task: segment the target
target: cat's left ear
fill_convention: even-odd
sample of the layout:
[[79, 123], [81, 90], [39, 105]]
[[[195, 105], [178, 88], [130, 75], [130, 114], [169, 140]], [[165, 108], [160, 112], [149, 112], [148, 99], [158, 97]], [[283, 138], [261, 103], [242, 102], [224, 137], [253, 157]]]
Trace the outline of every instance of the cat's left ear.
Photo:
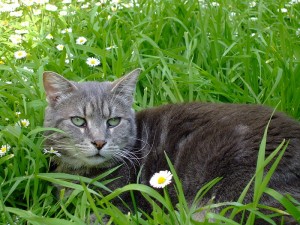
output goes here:
[[112, 83], [112, 87], [111, 92], [123, 97], [127, 100], [132, 102], [133, 100], [133, 94], [135, 90], [136, 85], [138, 78], [139, 75], [141, 71], [141, 69], [135, 69], [126, 75], [117, 80]]
[[44, 87], [46, 94], [47, 100], [50, 105], [55, 105], [60, 99], [74, 91], [77, 90], [76, 86], [70, 81], [66, 79], [60, 75], [54, 72], [48, 71], [47, 71], [43, 73], [43, 81]]

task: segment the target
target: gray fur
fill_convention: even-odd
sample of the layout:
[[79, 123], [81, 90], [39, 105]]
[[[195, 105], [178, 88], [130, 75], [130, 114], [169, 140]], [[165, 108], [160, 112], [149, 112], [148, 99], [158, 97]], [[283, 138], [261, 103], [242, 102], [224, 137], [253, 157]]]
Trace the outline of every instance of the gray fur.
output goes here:
[[[188, 201], [192, 202], [197, 191], [206, 183], [217, 177], [223, 178], [207, 196], [206, 202], [213, 196], [216, 201], [236, 201], [243, 190], [255, 172], [258, 151], [265, 127], [272, 116], [267, 138], [266, 154], [269, 155], [284, 139], [290, 142], [285, 154], [271, 180], [269, 186], [284, 194], [291, 194], [300, 201], [300, 123], [281, 113], [272, 114], [273, 110], [263, 106], [253, 105], [198, 103], [173, 104], [145, 110], [135, 114], [131, 107], [133, 100], [133, 94], [139, 72], [136, 70], [114, 82], [88, 82], [78, 83], [67, 80], [52, 72], [44, 72], [44, 84], [49, 104], [46, 110], [44, 126], [62, 129], [65, 133], [46, 132], [47, 138], [46, 145], [53, 148], [61, 153], [62, 157], [56, 157], [57, 171], [83, 175], [93, 177], [98, 175], [108, 168], [123, 164], [112, 176], [123, 176], [111, 184], [110, 188], [117, 188], [131, 182], [136, 182], [136, 175], [142, 164], [141, 183], [149, 184], [149, 180], [154, 173], [168, 168], [165, 158], [164, 151], [170, 157], [181, 180]], [[74, 116], [79, 116], [87, 119], [87, 128], [76, 127], [69, 119]], [[107, 128], [107, 120], [113, 117], [121, 117], [121, 123], [113, 128]], [[278, 203], [267, 196], [263, 196], [261, 203], [278, 207]], [[92, 142], [96, 140], [101, 140], [107, 142], [102, 149], [98, 150]], [[176, 202], [176, 193], [170, 188], [171, 198]], [[245, 202], [252, 201], [251, 191], [246, 197]], [[141, 199], [140, 205], [144, 204]]]

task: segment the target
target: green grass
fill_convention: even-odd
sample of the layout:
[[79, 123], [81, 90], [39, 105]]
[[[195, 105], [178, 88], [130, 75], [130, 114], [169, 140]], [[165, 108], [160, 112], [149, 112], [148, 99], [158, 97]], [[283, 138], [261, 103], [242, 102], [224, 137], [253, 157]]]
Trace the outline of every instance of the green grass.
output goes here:
[[[42, 132], [43, 110], [46, 105], [42, 82], [42, 73], [46, 70], [52, 70], [76, 81], [91, 80], [113, 80], [134, 68], [141, 67], [143, 71], [138, 84], [134, 108], [138, 110], [169, 102], [195, 101], [249, 103], [258, 103], [275, 107], [300, 120], [300, 44], [300, 3], [286, 5], [288, 1], [260, 0], [253, 8], [248, 4], [253, 1], [221, 0], [218, 7], [212, 1], [140, 0], [127, 8], [124, 0], [117, 3], [108, 2], [98, 6], [91, 0], [87, 8], [80, 8], [86, 4], [72, 0], [72, 4], [65, 4], [58, 1], [50, 1], [59, 8], [53, 12], [45, 10], [45, 4], [21, 5], [15, 11], [22, 10], [22, 17], [11, 16], [0, 7], [0, 109], [0, 146], [7, 145], [11, 146], [10, 150], [0, 158], [0, 224], [57, 224], [83, 224], [93, 211], [99, 213], [100, 217], [104, 214], [113, 215], [112, 219], [115, 224], [202, 224], [192, 220], [192, 214], [200, 210], [195, 205], [188, 207], [183, 196], [178, 179], [174, 179], [179, 195], [179, 204], [173, 207], [169, 200], [167, 190], [161, 195], [152, 188], [137, 184], [129, 185], [104, 197], [101, 193], [106, 177], [99, 177], [98, 181], [80, 177], [81, 184], [73, 184], [71, 180], [78, 180], [77, 176], [47, 173], [49, 169], [49, 156], [43, 154], [43, 139]], [[285, 212], [274, 209], [274, 214], [288, 213], [300, 221], [299, 202], [291, 198], [285, 198], [273, 190], [266, 187], [271, 174], [263, 176], [262, 169], [270, 159], [264, 157], [262, 145], [258, 161], [257, 174], [253, 179], [255, 186], [253, 203], [246, 205], [242, 204], [243, 193], [239, 202], [212, 204], [203, 208], [208, 211], [207, 218], [214, 218], [216, 223], [236, 224], [232, 219], [235, 214], [243, 210], [251, 211], [251, 215], [245, 224], [254, 224], [255, 215], [270, 220], [269, 216], [260, 213], [259, 199], [263, 191], [280, 201], [286, 208]], [[138, 189], [153, 205], [154, 209], [152, 215], [145, 215], [141, 212], [124, 214], [107, 200], [117, 197], [120, 193]], [[63, 191], [57, 199], [52, 183], [63, 185], [73, 190], [69, 198], [65, 198]], [[17, 30], [26, 30], [21, 43], [13, 44], [9, 38]], [[86, 64], [87, 57], [95, 57], [102, 61], [100, 66], [90, 67]], [[17, 60], [13, 54], [19, 50], [27, 51], [27, 57]], [[198, 197], [200, 200], [205, 193], [217, 180], [200, 189]], [[284, 150], [284, 143], [273, 156], [279, 160]], [[83, 45], [76, 44], [76, 39], [82, 35], [88, 41]], [[223, 205], [223, 209], [218, 215], [209, 210]], [[16, 126], [23, 118], [31, 123], [27, 126]], [[65, 5], [68, 16], [59, 16]], [[56, 48], [57, 44], [64, 44], [63, 52]], [[60, 33], [67, 28], [72, 28], [72, 32]], [[101, 192], [93, 192], [92, 187], [97, 187]], [[155, 199], [165, 207], [155, 204], [152, 199]], [[46, 39], [47, 34], [52, 34], [53, 39]], [[41, 10], [41, 14], [35, 15], [36, 10]], [[288, 12], [281, 12], [281, 8], [286, 8]], [[23, 26], [23, 22], [29, 22], [29, 26]], [[278, 162], [274, 160], [274, 170]]]

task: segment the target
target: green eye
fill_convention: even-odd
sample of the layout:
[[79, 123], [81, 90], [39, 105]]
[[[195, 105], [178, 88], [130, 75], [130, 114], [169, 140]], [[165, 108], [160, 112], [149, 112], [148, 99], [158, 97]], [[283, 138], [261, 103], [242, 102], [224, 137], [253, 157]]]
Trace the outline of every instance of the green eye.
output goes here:
[[120, 121], [121, 123], [121, 118], [119, 117], [114, 117], [116, 118], [111, 118], [107, 120], [108, 127], [111, 128], [116, 126], [119, 125]]
[[78, 117], [71, 117], [71, 120], [74, 125], [80, 127], [85, 127], [86, 125], [86, 120], [84, 118]]

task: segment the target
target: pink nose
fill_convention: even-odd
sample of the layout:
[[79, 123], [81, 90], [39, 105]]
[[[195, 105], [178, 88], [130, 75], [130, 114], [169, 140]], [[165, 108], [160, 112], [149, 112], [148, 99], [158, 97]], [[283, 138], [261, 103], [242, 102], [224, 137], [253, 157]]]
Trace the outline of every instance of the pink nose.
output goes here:
[[100, 140], [96, 140], [91, 142], [98, 150], [101, 150], [106, 143], [106, 141]]

